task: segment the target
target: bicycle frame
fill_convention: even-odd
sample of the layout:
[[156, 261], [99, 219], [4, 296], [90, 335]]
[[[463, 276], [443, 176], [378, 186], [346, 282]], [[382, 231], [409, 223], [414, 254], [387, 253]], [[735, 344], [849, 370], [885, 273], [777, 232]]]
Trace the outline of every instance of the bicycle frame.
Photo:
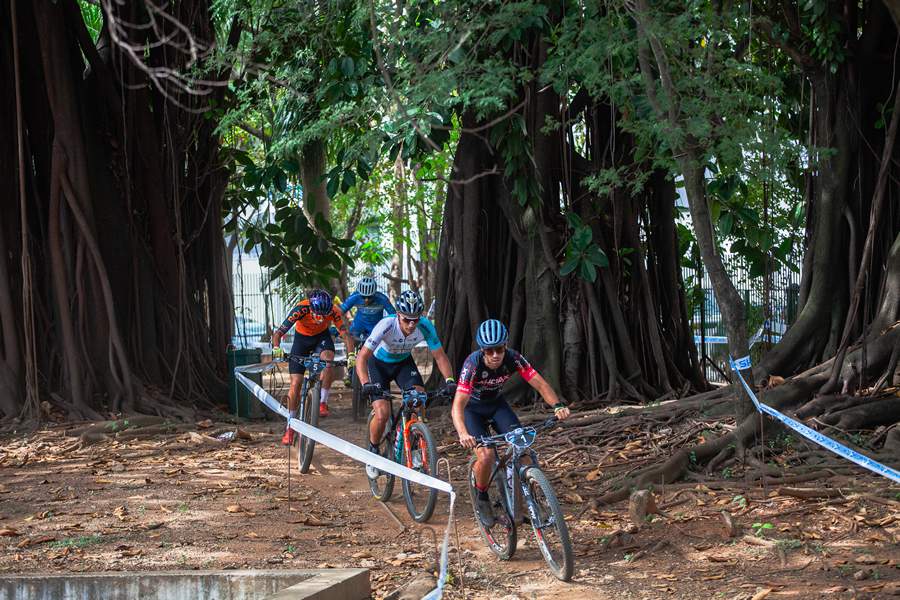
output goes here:
[[[517, 523], [519, 516], [519, 493], [524, 500], [528, 511], [528, 516], [537, 529], [541, 529], [550, 525], [551, 521], [543, 523], [538, 520], [538, 513], [535, 500], [528, 486], [524, 482], [524, 476], [526, 469], [540, 466], [537, 455], [530, 447], [536, 436], [537, 430], [533, 427], [521, 427], [501, 436], [504, 441], [492, 440], [488, 442], [495, 454], [495, 464], [489, 480], [488, 487], [493, 483], [498, 474], [503, 478], [505, 492], [503, 500], [505, 510], [513, 523]], [[521, 457], [527, 454], [532, 461], [528, 464], [521, 464]], [[506, 450], [502, 455], [497, 446], [505, 442], [508, 446]], [[555, 419], [550, 419], [544, 426], [555, 423]], [[512, 468], [508, 468], [511, 460]]]
[[[400, 464], [404, 451], [407, 458], [407, 467], [412, 467], [411, 462], [412, 451], [409, 434], [411, 426], [419, 420], [417, 407], [420, 405], [424, 409], [427, 398], [427, 393], [413, 389], [404, 391], [401, 403], [392, 419], [392, 427], [390, 432], [384, 439], [392, 439], [394, 446], [394, 461]], [[398, 423], [403, 425], [397, 427]]]
[[307, 393], [310, 387], [319, 379], [321, 372], [330, 366], [339, 365], [347, 361], [324, 360], [317, 355], [310, 355], [303, 357], [289, 357], [285, 362], [292, 360], [302, 363], [305, 367], [304, 375], [300, 393], [298, 411], [302, 416], [306, 400]]

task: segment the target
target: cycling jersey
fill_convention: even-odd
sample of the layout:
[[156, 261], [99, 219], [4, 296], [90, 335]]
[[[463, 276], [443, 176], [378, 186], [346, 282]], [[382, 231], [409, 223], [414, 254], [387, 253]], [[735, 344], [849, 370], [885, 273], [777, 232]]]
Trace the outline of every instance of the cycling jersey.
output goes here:
[[363, 333], [368, 335], [374, 327], [383, 318], [385, 310], [389, 316], [397, 313], [386, 294], [376, 292], [372, 297], [372, 301], [367, 305], [365, 301], [366, 297], [354, 291], [340, 306], [341, 312], [346, 315], [351, 308], [356, 308], [356, 313], [350, 327], [351, 333]]
[[517, 372], [527, 381], [531, 380], [537, 373], [527, 360], [515, 350], [507, 349], [502, 362], [497, 369], [489, 369], [485, 364], [483, 351], [478, 350], [469, 355], [464, 362], [458, 382], [457, 390], [470, 395], [472, 401], [482, 401], [489, 402], [497, 400], [499, 392], [505, 383]]
[[304, 299], [294, 307], [278, 329], [284, 335], [293, 325], [297, 334], [305, 336], [315, 336], [327, 330], [333, 322], [339, 330], [345, 330], [341, 311], [337, 306], [333, 306], [331, 312], [327, 315], [318, 315], [312, 312], [308, 299]]
[[422, 316], [411, 335], [405, 336], [401, 330], [397, 316], [390, 316], [383, 319], [376, 325], [365, 342], [365, 347], [369, 348], [379, 360], [392, 363], [402, 361], [409, 357], [412, 350], [418, 343], [424, 340], [432, 352], [442, 347], [435, 328], [431, 321]]

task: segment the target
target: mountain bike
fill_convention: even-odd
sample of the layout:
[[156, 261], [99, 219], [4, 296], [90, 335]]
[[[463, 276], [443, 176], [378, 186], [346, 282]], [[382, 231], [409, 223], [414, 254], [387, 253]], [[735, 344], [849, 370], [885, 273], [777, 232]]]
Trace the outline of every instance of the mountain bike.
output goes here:
[[[418, 413], [420, 406], [423, 410], [428, 400], [443, 395], [443, 391], [427, 393], [410, 388], [400, 395], [401, 403], [397, 411], [392, 414], [379, 443], [380, 454], [388, 459], [425, 474], [436, 476], [437, 470], [437, 448], [430, 430], [424, 421], [419, 420]], [[408, 512], [415, 521], [421, 523], [430, 519], [435, 507], [438, 490], [416, 484], [404, 479], [402, 484]], [[372, 478], [367, 475], [373, 496], [381, 502], [388, 502], [393, 492], [395, 475], [379, 472], [378, 477]], [[381, 396], [372, 399], [392, 399], [398, 395], [382, 391]], [[366, 432], [374, 415], [374, 411], [370, 411]]]
[[[289, 356], [288, 360], [297, 361], [305, 366], [304, 376], [300, 394], [297, 416], [299, 420], [312, 426], [317, 427], [319, 416], [319, 399], [321, 395], [321, 373], [327, 366], [340, 366], [345, 365], [346, 361], [323, 360], [316, 353], [306, 356]], [[309, 470], [315, 446], [315, 441], [298, 433], [293, 438], [293, 446], [296, 450], [297, 460], [300, 472], [306, 474]]]
[[[525, 518], [530, 521], [539, 548], [552, 573], [562, 581], [571, 580], [574, 567], [574, 558], [568, 529], [556, 495], [548, 479], [538, 466], [537, 455], [530, 447], [534, 442], [538, 432], [555, 426], [558, 420], [554, 417], [535, 427], [521, 427], [507, 433], [479, 438], [477, 444], [494, 449], [495, 461], [489, 484], [489, 495], [495, 518], [494, 526], [486, 527], [478, 510], [474, 471], [474, 457], [469, 464], [469, 490], [476, 522], [487, 545], [501, 560], [508, 560], [515, 554], [517, 543], [517, 523]], [[522, 464], [521, 458], [527, 454], [531, 459], [531, 464]], [[520, 514], [523, 499], [527, 513]]]

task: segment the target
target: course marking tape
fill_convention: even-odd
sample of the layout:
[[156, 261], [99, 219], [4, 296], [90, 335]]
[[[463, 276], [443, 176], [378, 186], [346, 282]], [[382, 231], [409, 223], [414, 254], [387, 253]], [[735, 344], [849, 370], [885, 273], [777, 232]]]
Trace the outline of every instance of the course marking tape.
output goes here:
[[290, 418], [288, 409], [256, 383], [242, 374], [246, 372], [261, 373], [275, 368], [277, 363], [249, 365], [235, 368], [235, 378], [267, 407], [288, 420], [288, 426], [296, 432], [357, 461], [372, 466], [396, 476], [450, 494], [450, 506], [448, 520], [440, 555], [440, 569], [437, 587], [423, 598], [429, 600], [439, 600], [442, 596], [447, 574], [449, 535], [453, 520], [456, 495], [450, 483], [414, 470], [371, 452], [334, 435], [294, 418]]
[[780, 421], [798, 433], [832, 452], [873, 472], [900, 483], [900, 472], [856, 451], [817, 431], [787, 416], [775, 409], [759, 401], [755, 394], [741, 374], [741, 370], [750, 368], [750, 357], [745, 357], [737, 361], [730, 359], [733, 370], [737, 375], [758, 411], [767, 414]]

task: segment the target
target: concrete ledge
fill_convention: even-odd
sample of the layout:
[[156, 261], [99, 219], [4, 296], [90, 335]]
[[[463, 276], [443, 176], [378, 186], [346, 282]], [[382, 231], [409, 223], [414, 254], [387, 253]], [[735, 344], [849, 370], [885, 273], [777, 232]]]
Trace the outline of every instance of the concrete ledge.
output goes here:
[[208, 600], [260, 600], [264, 598], [283, 600], [362, 600], [371, 596], [368, 569], [291, 569], [287, 570], [254, 570], [135, 572], [29, 574], [25, 575], [0, 574], [0, 600], [195, 600], [201, 598]]
[[363, 600], [372, 596], [368, 569], [330, 569], [321, 571], [315, 576], [282, 590], [275, 594], [266, 598], [266, 600]]

